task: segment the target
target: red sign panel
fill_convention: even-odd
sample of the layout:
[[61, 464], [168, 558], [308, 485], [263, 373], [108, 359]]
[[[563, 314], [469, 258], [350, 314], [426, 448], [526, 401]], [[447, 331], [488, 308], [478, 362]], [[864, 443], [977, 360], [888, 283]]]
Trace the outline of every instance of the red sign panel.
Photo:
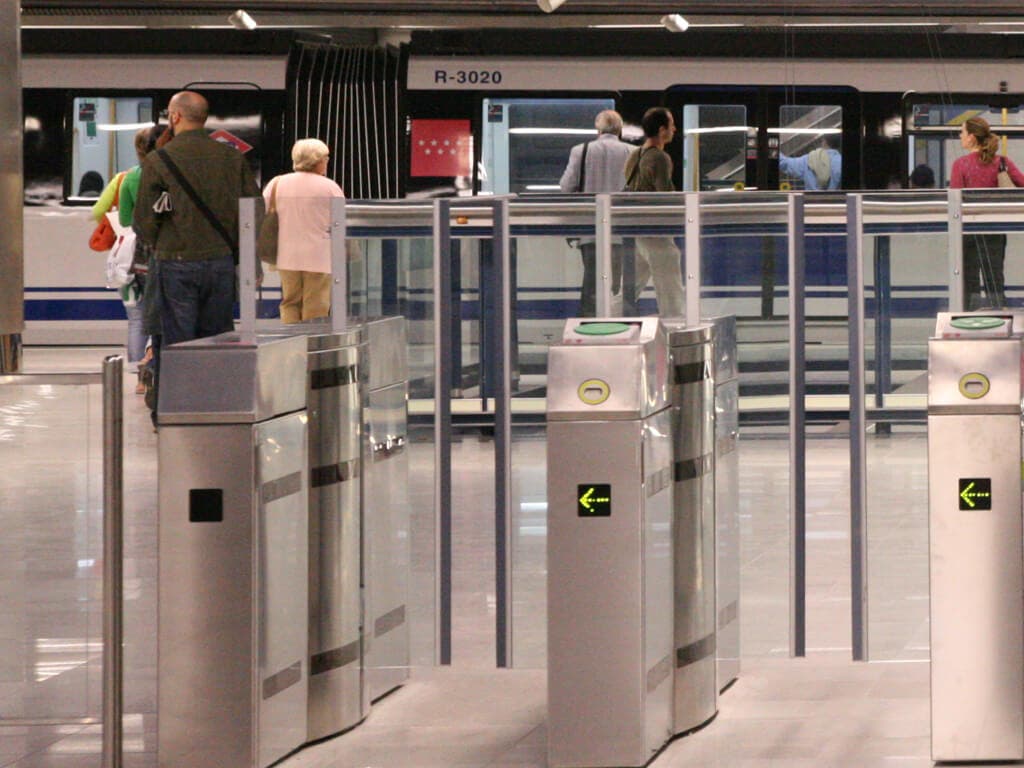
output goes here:
[[218, 129], [210, 134], [210, 138], [233, 147], [244, 154], [253, 149], [252, 145], [249, 144], [243, 140], [227, 131], [222, 129]]
[[416, 119], [411, 121], [411, 176], [417, 177], [426, 176], [454, 177], [470, 175], [472, 162], [472, 137], [469, 120]]

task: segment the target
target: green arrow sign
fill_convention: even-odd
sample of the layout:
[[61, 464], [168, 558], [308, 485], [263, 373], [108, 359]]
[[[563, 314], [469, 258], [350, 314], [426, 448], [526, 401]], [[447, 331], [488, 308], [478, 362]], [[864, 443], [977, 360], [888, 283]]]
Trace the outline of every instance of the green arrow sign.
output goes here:
[[990, 510], [992, 501], [991, 478], [960, 478], [959, 483], [959, 510]]

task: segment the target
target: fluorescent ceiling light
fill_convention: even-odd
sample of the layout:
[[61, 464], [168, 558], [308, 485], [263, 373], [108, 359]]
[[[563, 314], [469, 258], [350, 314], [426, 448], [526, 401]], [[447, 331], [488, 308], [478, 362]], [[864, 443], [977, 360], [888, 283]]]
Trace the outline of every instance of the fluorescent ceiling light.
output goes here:
[[551, 13], [564, 4], [565, 0], [537, 0], [538, 7], [545, 13]]
[[659, 22], [667, 29], [672, 32], [684, 32], [689, 28], [689, 24], [685, 18], [679, 14], [671, 14], [663, 16]]
[[155, 123], [151, 122], [139, 122], [137, 123], [101, 124], [97, 122], [96, 129], [104, 131], [119, 131], [140, 130], [140, 129], [152, 127]]
[[259, 24], [244, 10], [239, 9], [228, 16], [228, 21], [232, 27], [242, 30], [255, 30]]
[[722, 126], [720, 127], [698, 128], [684, 130], [685, 135], [709, 134], [716, 133], [736, 133], [740, 132], [747, 133], [752, 127], [744, 126]]
[[525, 186], [527, 191], [560, 191], [560, 185], [540, 184], [529, 184]]
[[850, 28], [869, 27], [938, 27], [943, 25], [933, 22], [911, 22], [887, 21], [885, 22], [812, 22], [786, 23], [782, 25], [787, 28], [799, 28], [803, 27], [810, 28], [831, 27], [842, 28], [846, 27]]
[[842, 132], [842, 128], [768, 128], [766, 133], [773, 134], [812, 135], [839, 134]]
[[[660, 23], [631, 24], [619, 23], [611, 23], [609, 24], [596, 24], [588, 25], [588, 28], [597, 29], [659, 29], [664, 28], [664, 24]], [[688, 28], [741, 28], [745, 25], [741, 23], [710, 23], [706, 24], [698, 23], [690, 23]]]
[[507, 132], [511, 134], [532, 135], [597, 135], [596, 129], [581, 129], [559, 128], [540, 128], [526, 127], [524, 128], [512, 128]]

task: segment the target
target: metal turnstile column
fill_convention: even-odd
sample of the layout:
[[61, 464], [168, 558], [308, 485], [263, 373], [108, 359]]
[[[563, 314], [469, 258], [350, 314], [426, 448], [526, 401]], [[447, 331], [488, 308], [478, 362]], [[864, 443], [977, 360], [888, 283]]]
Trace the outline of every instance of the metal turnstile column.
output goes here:
[[159, 417], [158, 757], [160, 765], [230, 768], [264, 768], [300, 746], [306, 740], [307, 664], [307, 513], [305, 339], [262, 340], [230, 333], [169, 347], [162, 351]]
[[407, 417], [408, 379], [406, 320], [399, 315], [366, 321], [369, 363], [367, 408], [365, 414], [365, 481], [363, 509], [365, 547], [364, 570], [366, 593], [366, 674], [370, 700], [376, 700], [408, 680], [410, 669], [410, 626], [408, 613], [410, 558], [410, 508], [408, 494]]
[[939, 313], [934, 336], [929, 342], [928, 432], [931, 686], [931, 747], [933, 761], [1016, 761], [1024, 758], [1024, 549], [1022, 545], [1022, 343], [1024, 315], [992, 313]]
[[735, 316], [723, 316], [707, 319], [713, 327], [715, 437], [714, 468], [716, 548], [717, 685], [721, 693], [738, 678], [740, 671], [740, 535], [739, 512], [739, 419], [738, 412], [739, 390], [736, 323]]
[[309, 424], [310, 517], [309, 532], [309, 668], [308, 741], [318, 740], [352, 727], [365, 718], [370, 709], [364, 673], [362, 582], [362, 527], [361, 488], [363, 475], [362, 442], [363, 399], [365, 395], [365, 337], [360, 326], [334, 332], [328, 325], [297, 325], [308, 344], [307, 381]]
[[673, 729], [676, 734], [686, 733], [706, 723], [717, 714], [716, 649], [716, 568], [714, 456], [715, 437], [714, 384], [714, 357], [712, 347], [712, 325], [687, 326], [684, 322], [667, 321], [665, 325], [670, 347], [672, 436], [674, 451], [673, 545], [674, 573], [674, 684]]
[[561, 344], [550, 349], [548, 399], [548, 766], [643, 766], [672, 736], [672, 451], [667, 387], [668, 367], [666, 338], [657, 318], [617, 321], [568, 320]]

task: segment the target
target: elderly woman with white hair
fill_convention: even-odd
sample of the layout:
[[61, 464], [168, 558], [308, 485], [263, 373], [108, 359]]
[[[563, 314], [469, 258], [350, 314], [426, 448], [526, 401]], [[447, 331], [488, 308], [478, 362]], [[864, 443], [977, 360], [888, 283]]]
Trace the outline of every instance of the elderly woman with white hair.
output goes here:
[[326, 178], [330, 149], [319, 139], [307, 138], [296, 141], [291, 152], [294, 172], [278, 176], [271, 180], [263, 192], [268, 210], [276, 208], [278, 215], [278, 241], [277, 266], [280, 276], [282, 291], [280, 314], [283, 323], [293, 323], [327, 316], [330, 309], [331, 263], [331, 197], [343, 197], [343, 191], [333, 180]]

